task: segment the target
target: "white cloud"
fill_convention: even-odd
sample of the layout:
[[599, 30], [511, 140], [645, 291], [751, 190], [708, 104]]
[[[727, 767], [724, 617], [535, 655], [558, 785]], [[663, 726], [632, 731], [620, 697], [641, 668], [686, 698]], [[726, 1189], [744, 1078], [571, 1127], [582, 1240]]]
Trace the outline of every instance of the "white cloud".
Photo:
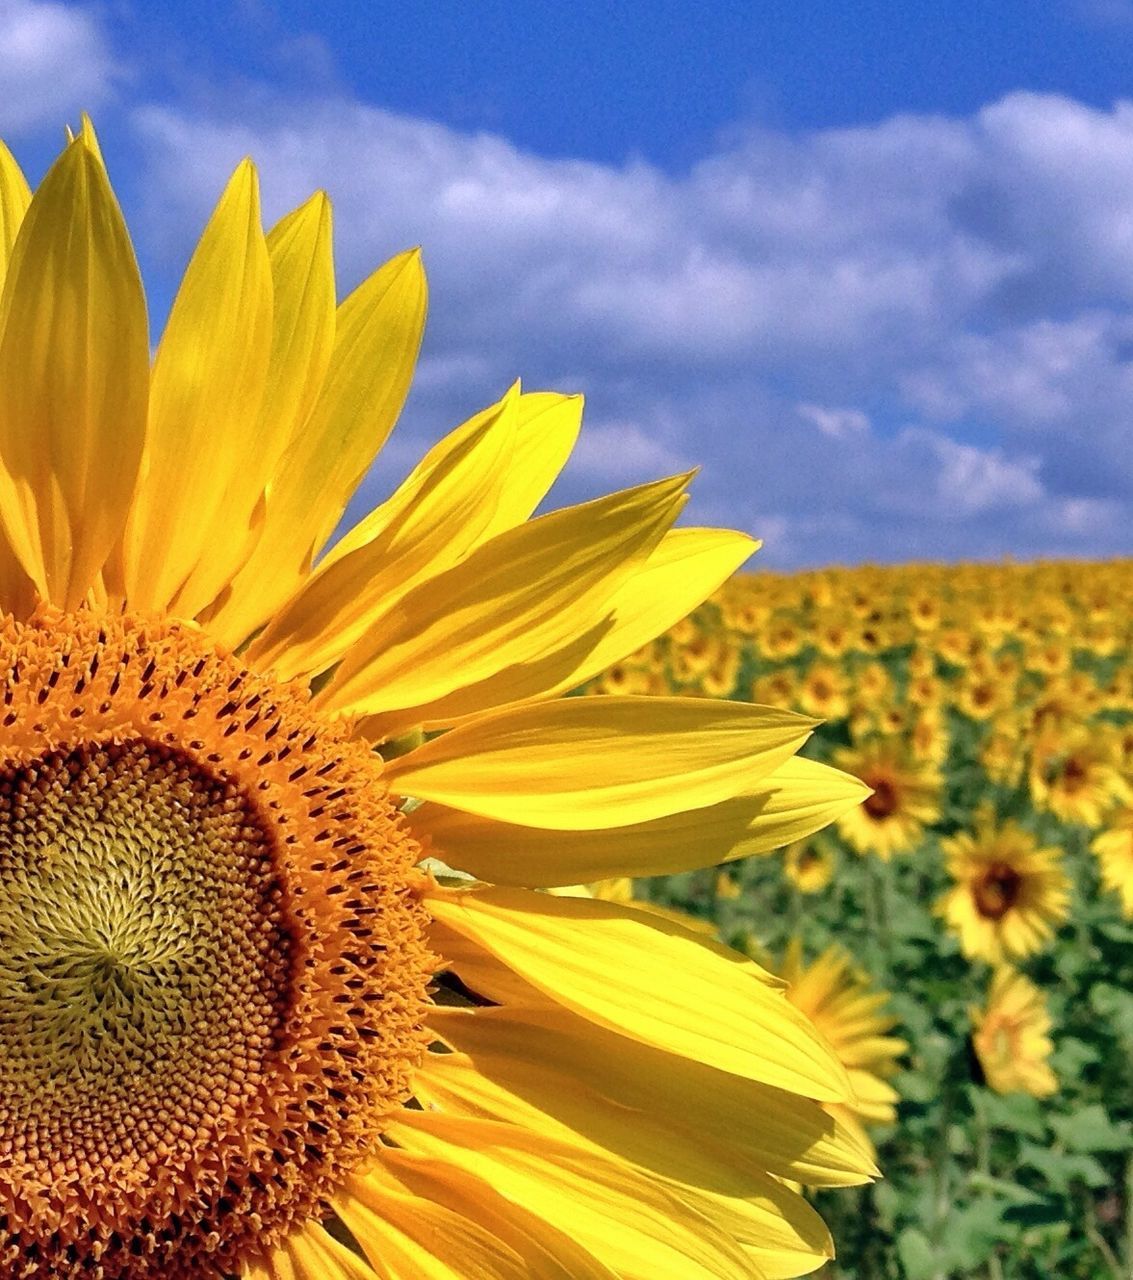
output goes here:
[[119, 71], [100, 22], [92, 10], [47, 0], [0, 0], [0, 131], [12, 137], [44, 125], [56, 127], [61, 138], [64, 124], [75, 123], [81, 110], [93, 111], [108, 97]]
[[[921, 516], [934, 515], [943, 520], [970, 519], [1006, 508], [1025, 507], [1039, 503], [1046, 495], [1038, 475], [1040, 463], [1036, 457], [1010, 458], [999, 448], [986, 449], [953, 440], [934, 431], [916, 427], [903, 430], [896, 443], [897, 449], [908, 454], [910, 474], [919, 469], [929, 483], [904, 496], [914, 504], [910, 513]], [[925, 510], [924, 499], [930, 496], [936, 505], [934, 510]]]
[[966, 118], [900, 116], [864, 127], [789, 134], [751, 129], [682, 174], [635, 162], [620, 166], [540, 158], [495, 135], [465, 133], [342, 98], [295, 102], [262, 91], [199, 113], [166, 104], [140, 107], [132, 118], [144, 155], [147, 239], [168, 262], [182, 261], [227, 173], [245, 152], [259, 160], [271, 218], [323, 185], [334, 198], [342, 276], [347, 284], [407, 244], [424, 244], [433, 302], [420, 379], [407, 414], [413, 439], [437, 433], [498, 396], [518, 373], [528, 385], [587, 392], [589, 428], [565, 483], [570, 498], [703, 460], [705, 467], [689, 517], [710, 509], [735, 526], [754, 528], [760, 511], [773, 510], [779, 550], [770, 539], [765, 560], [891, 555], [1027, 553], [1028, 547], [1120, 547], [1133, 520], [1133, 453], [1128, 446], [1133, 384], [1133, 103], [1102, 111], [1053, 95], [1013, 93]]
[[811, 423], [824, 435], [830, 438], [842, 440], [869, 434], [871, 429], [869, 416], [860, 410], [851, 408], [833, 408], [812, 404], [796, 404], [796, 411], [803, 420]]
[[628, 485], [682, 472], [694, 465], [690, 460], [666, 446], [654, 431], [647, 431], [637, 422], [589, 420], [569, 463], [572, 473], [579, 477], [596, 479], [604, 485]]

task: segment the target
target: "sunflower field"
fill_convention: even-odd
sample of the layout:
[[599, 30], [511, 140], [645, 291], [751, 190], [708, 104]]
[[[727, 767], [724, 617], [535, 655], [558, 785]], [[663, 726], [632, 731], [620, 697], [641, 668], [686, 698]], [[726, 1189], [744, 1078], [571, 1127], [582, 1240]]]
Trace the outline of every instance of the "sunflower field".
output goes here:
[[839, 1253], [822, 1275], [877, 1280], [985, 1276], [993, 1279], [1133, 1276], [1133, 617], [1133, 562], [874, 567], [737, 576], [689, 618], [591, 683], [588, 692], [697, 695], [792, 707], [820, 722], [803, 753], [857, 775], [873, 793], [824, 832], [777, 852], [751, 856], [741, 839], [719, 868], [599, 888], [691, 914], [791, 982], [790, 998], [817, 1022], [851, 1073], [858, 1100], [855, 1121], [869, 1131], [883, 1178], [869, 1186], [816, 1193]]

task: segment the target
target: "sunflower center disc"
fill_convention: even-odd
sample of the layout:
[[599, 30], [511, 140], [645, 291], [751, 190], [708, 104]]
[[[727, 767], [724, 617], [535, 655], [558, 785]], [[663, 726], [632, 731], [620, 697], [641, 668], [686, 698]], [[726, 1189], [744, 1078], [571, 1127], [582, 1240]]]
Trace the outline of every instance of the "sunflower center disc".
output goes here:
[[873, 792], [863, 803], [863, 807], [872, 818], [880, 819], [890, 816], [897, 808], [897, 792], [891, 783], [883, 779], [870, 781], [869, 785], [873, 787]]
[[246, 670], [189, 629], [77, 614], [23, 624], [0, 620], [0, 1275], [11, 1280], [223, 1280], [307, 1218], [325, 1216], [329, 1196], [379, 1139], [385, 1120], [404, 1103], [426, 1042], [423, 1024], [430, 968], [413, 865], [420, 855], [387, 796], [377, 756], [311, 712], [307, 695]]
[[291, 954], [270, 843], [231, 785], [225, 785], [170, 751], [134, 742], [55, 753], [0, 775], [0, 1129], [6, 1140], [5, 1179], [27, 1199], [51, 1196], [57, 1184], [83, 1175], [143, 1182], [153, 1165], [191, 1164], [257, 1090], [289, 996]]
[[1016, 904], [1022, 881], [1018, 872], [1009, 865], [997, 863], [989, 867], [974, 887], [974, 898], [977, 909], [984, 918], [996, 920], [1001, 918]]

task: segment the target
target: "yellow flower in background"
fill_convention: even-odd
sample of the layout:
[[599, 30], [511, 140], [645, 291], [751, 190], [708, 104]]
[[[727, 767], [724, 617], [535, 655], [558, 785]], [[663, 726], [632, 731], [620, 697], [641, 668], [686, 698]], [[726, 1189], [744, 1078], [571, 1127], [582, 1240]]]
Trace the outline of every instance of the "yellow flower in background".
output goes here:
[[833, 756], [837, 766], [860, 779], [873, 792], [858, 807], [846, 811], [838, 820], [838, 831], [854, 850], [862, 854], [874, 853], [885, 860], [914, 848], [924, 835], [925, 828], [939, 817], [941, 781], [938, 769], [932, 763], [915, 759], [903, 744], [893, 739], [877, 738], [858, 747], [842, 749]]
[[[348, 499], [392, 428], [409, 387], [425, 316], [425, 283], [418, 254], [401, 254], [336, 303], [328, 201], [318, 194], [263, 235], [255, 170], [245, 161], [231, 178], [188, 267], [151, 368], [142, 282], [92, 131], [84, 126], [32, 195], [10, 155], [0, 148], [0, 579], [4, 776], [0, 791], [0, 1042], [11, 1105], [1, 1112], [0, 1254], [6, 1274], [153, 1280], [359, 1280], [380, 1275], [789, 1276], [816, 1268], [832, 1251], [822, 1220], [785, 1182], [843, 1186], [871, 1176], [869, 1151], [821, 1109], [853, 1094], [838, 1058], [767, 973], [670, 918], [628, 904], [540, 892], [560, 885], [701, 866], [806, 836], [859, 798], [858, 783], [795, 755], [813, 724], [783, 711], [681, 698], [559, 697], [638, 649], [710, 595], [755, 548], [743, 534], [673, 527], [689, 481], [680, 475], [530, 520], [572, 448], [580, 424], [578, 398], [514, 390], [438, 443], [391, 497], [327, 550]], [[344, 1223], [369, 1262], [335, 1241], [327, 1215]]]
[[1088, 728], [1080, 726], [1065, 731], [1049, 730], [1035, 743], [1030, 773], [1031, 792], [1037, 807], [1046, 809], [1065, 821], [1076, 821], [1092, 827], [1100, 826], [1109, 810], [1119, 803], [1133, 801], [1133, 789], [1122, 773], [1119, 736], [1111, 725], [1093, 725]]
[[1124, 806], [1111, 815], [1104, 831], [1092, 840], [1091, 849], [1097, 857], [1103, 887], [1119, 894], [1124, 916], [1133, 920], [1133, 806]]
[[891, 1123], [896, 1117], [897, 1093], [888, 1080], [896, 1071], [897, 1060], [908, 1050], [908, 1044], [891, 1033], [897, 1020], [882, 1012], [890, 997], [888, 992], [876, 990], [868, 977], [856, 968], [849, 953], [839, 946], [831, 946], [808, 965], [804, 962], [801, 945], [796, 938], [788, 945], [779, 973], [789, 985], [787, 998], [817, 1026], [848, 1071], [855, 1097], [846, 1106], [856, 1117], [872, 1123]]
[[813, 663], [800, 682], [796, 697], [799, 707], [807, 714], [826, 720], [838, 719], [847, 715], [849, 710], [848, 681], [841, 671], [831, 663]]
[[832, 848], [824, 842], [798, 841], [788, 846], [784, 852], [784, 871], [789, 881], [802, 893], [810, 894], [819, 892], [831, 882], [835, 867], [835, 856]]
[[1043, 993], [1018, 971], [1006, 967], [997, 969], [992, 979], [984, 1010], [971, 1009], [973, 1028], [972, 1043], [987, 1085], [999, 1094], [1022, 1093], [1041, 1098], [1057, 1092], [1058, 1082], [1047, 1061], [1053, 1048], [1049, 1033], [1052, 1025]]
[[997, 826], [990, 818], [984, 818], [972, 833], [963, 833], [941, 842], [950, 875], [955, 883], [940, 899], [936, 909], [958, 935], [964, 955], [994, 964], [1027, 956], [1041, 948], [1068, 913], [1070, 884], [1056, 848], [1040, 848], [1033, 836], [1013, 822]]

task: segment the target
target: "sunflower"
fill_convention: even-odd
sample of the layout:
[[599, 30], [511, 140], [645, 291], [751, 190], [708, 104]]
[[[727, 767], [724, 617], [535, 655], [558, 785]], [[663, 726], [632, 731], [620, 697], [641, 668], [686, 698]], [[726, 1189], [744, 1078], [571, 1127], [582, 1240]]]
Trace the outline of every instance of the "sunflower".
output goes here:
[[907, 1042], [891, 1034], [897, 1020], [882, 1011], [890, 998], [888, 992], [875, 990], [867, 976], [856, 968], [848, 951], [836, 945], [827, 948], [809, 965], [804, 963], [800, 941], [791, 939], [779, 970], [788, 985], [787, 998], [819, 1028], [849, 1073], [855, 1096], [847, 1105], [852, 1114], [870, 1123], [893, 1123], [899, 1096], [888, 1080], [896, 1071], [897, 1060], [908, 1050]]
[[974, 831], [941, 841], [954, 886], [939, 899], [936, 909], [959, 935], [961, 949], [968, 958], [980, 958], [992, 964], [1029, 955], [1041, 947], [1068, 913], [1069, 879], [1061, 865], [1057, 848], [1040, 848], [1032, 835], [1011, 821], [997, 826], [989, 816], [979, 819]]
[[972, 1044], [987, 1086], [999, 1093], [1022, 1093], [1042, 1098], [1053, 1094], [1058, 1088], [1057, 1080], [1047, 1061], [1053, 1048], [1049, 1035], [1051, 1021], [1042, 992], [1022, 974], [1007, 967], [1000, 967], [993, 976], [985, 1008], [970, 1010], [973, 1026]]
[[801, 681], [797, 694], [797, 702], [805, 713], [824, 720], [837, 719], [846, 716], [849, 710], [848, 686], [846, 678], [838, 668], [830, 663], [817, 662], [812, 664]]
[[843, 749], [835, 754], [835, 764], [861, 780], [873, 792], [858, 807], [845, 811], [838, 820], [838, 832], [860, 854], [875, 853], [885, 860], [914, 848], [923, 835], [925, 828], [939, 817], [941, 778], [938, 768], [930, 762], [916, 760], [898, 739], [875, 738], [858, 747]]
[[1119, 894], [1123, 915], [1133, 920], [1133, 806], [1124, 806], [1111, 815], [1106, 824], [1106, 829], [1091, 841], [1091, 849], [1097, 857], [1103, 887]]
[[1065, 731], [1049, 730], [1041, 735], [1035, 744], [1030, 773], [1031, 792], [1036, 806], [1048, 810], [1064, 821], [1079, 822], [1092, 827], [1101, 827], [1107, 812], [1119, 803], [1133, 802], [1133, 789], [1121, 770], [1120, 737], [1113, 725], [1094, 724], [1087, 728], [1081, 725]]
[[857, 800], [858, 785], [795, 755], [812, 722], [763, 707], [678, 698], [560, 697], [634, 651], [708, 596], [754, 549], [743, 534], [673, 527], [689, 477], [670, 478], [529, 521], [570, 451], [580, 423], [578, 398], [513, 391], [440, 442], [387, 501], [327, 550], [347, 500], [392, 427], [409, 386], [425, 316], [425, 283], [416, 251], [396, 257], [336, 304], [328, 201], [318, 194], [263, 235], [254, 167], [236, 169], [189, 264], [152, 365], [139, 269], [88, 123], [32, 194], [9, 153], [0, 147], [0, 679], [4, 752], [0, 767], [0, 1257], [6, 1277], [120, 1280], [362, 1280], [366, 1277], [784, 1277], [813, 1269], [832, 1251], [822, 1220], [783, 1181], [840, 1186], [869, 1178], [873, 1164], [857, 1136], [822, 1110], [852, 1090], [838, 1059], [765, 971], [668, 918], [621, 903], [550, 895], [546, 887], [716, 864], [738, 846], [799, 839]]
[[819, 892], [831, 882], [834, 873], [835, 857], [832, 847], [824, 841], [798, 841], [788, 845], [784, 852], [784, 873], [799, 892], [809, 894]]

